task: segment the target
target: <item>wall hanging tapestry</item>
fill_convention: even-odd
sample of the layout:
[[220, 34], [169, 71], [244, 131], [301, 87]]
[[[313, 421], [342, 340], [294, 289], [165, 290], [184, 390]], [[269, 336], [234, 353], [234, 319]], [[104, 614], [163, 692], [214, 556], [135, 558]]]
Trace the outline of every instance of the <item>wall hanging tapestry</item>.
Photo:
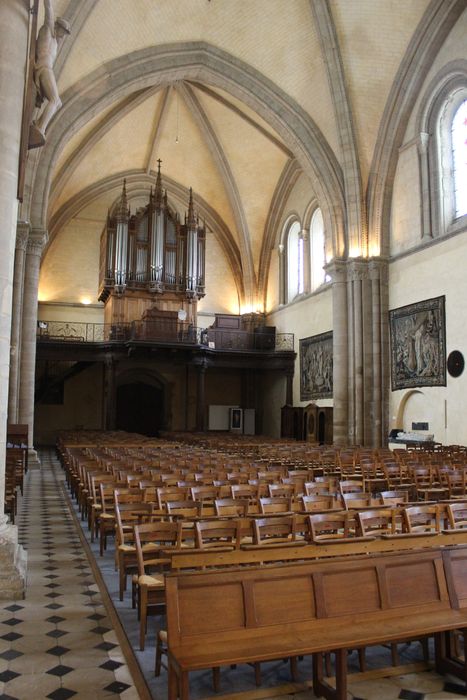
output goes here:
[[333, 394], [333, 335], [331, 331], [318, 335], [302, 339], [300, 339], [299, 351], [300, 357], [300, 400], [305, 401], [313, 399], [327, 398], [331, 398]]

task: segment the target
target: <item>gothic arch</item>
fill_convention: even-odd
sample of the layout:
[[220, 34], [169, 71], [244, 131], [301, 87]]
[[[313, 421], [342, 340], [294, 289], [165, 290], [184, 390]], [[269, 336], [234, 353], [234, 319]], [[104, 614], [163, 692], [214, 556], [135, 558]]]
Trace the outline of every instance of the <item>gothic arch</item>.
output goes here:
[[370, 249], [376, 249], [384, 257], [389, 254], [390, 209], [399, 147], [401, 143], [408, 119], [417, 99], [427, 74], [447, 36], [465, 9], [465, 0], [432, 0], [422, 18], [410, 42], [395, 79], [386, 104], [378, 135], [371, 167], [367, 198], [368, 204], [368, 229], [371, 234]]
[[91, 118], [118, 99], [122, 99], [137, 90], [168, 83], [180, 79], [200, 81], [227, 91], [244, 102], [275, 128], [292, 151], [311, 181], [325, 215], [327, 229], [332, 232], [333, 249], [336, 256], [342, 255], [346, 248], [344, 227], [345, 207], [341, 168], [329, 145], [312, 119], [298, 104], [272, 82], [250, 66], [220, 49], [201, 42], [173, 44], [139, 50], [111, 61], [70, 87], [62, 96], [63, 106], [57, 119], [51, 124], [47, 137], [47, 142], [40, 155], [34, 172], [31, 200], [29, 204], [29, 217], [35, 228], [46, 229], [49, 192], [55, 164], [66, 142]]
[[[123, 179], [127, 179], [127, 189], [130, 196], [147, 195], [150, 186], [155, 186], [156, 172], [147, 173], [139, 170], [133, 170], [118, 173], [105, 178], [82, 190], [60, 207], [50, 220], [49, 225], [49, 238], [48, 245], [50, 246], [59, 230], [80, 211], [108, 190], [115, 189], [116, 198], [120, 195]], [[196, 207], [209, 229], [213, 231], [230, 265], [240, 299], [244, 299], [244, 290], [240, 252], [229, 228], [212, 207], [197, 195], [195, 202]], [[182, 208], [186, 206], [189, 196], [189, 190], [165, 175], [163, 181], [169, 195], [179, 202]]]

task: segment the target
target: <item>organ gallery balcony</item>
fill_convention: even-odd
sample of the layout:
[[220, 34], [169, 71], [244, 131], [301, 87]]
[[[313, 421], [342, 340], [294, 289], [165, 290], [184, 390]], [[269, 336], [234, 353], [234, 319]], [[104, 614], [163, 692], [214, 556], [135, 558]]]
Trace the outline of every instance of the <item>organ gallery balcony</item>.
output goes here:
[[238, 328], [225, 328], [218, 326], [207, 328], [196, 327], [180, 320], [171, 318], [154, 321], [141, 320], [118, 324], [107, 324], [66, 321], [54, 321], [40, 320], [37, 325], [37, 342], [41, 344], [80, 345], [87, 344], [116, 346], [121, 345], [130, 347], [141, 345], [183, 347], [202, 349], [213, 353], [226, 351], [239, 353], [244, 352], [266, 353], [287, 352], [294, 353], [294, 335], [290, 333], [276, 333], [275, 328], [262, 327], [249, 331]]

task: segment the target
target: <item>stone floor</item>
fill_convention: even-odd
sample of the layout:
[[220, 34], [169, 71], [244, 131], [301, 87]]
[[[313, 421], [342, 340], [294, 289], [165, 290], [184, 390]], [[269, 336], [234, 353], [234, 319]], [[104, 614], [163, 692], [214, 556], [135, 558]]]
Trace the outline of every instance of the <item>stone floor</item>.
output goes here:
[[[101, 559], [90, 542], [86, 526], [81, 527], [64, 487], [64, 475], [52, 451], [42, 453], [42, 469], [28, 472], [24, 495], [19, 504], [18, 523], [20, 541], [28, 552], [28, 586], [25, 600], [0, 603], [0, 700], [40, 700], [44, 698], [63, 700], [74, 697], [80, 700], [107, 698], [162, 700], [167, 696], [165, 672], [158, 680], [153, 677], [155, 628], [160, 622], [151, 619], [146, 652], [132, 651], [130, 644], [136, 649], [138, 630], [135, 612], [131, 610], [129, 593], [121, 604], [117, 599], [117, 580], [114, 570], [112, 549]], [[366, 700], [440, 700], [464, 696], [464, 688], [458, 680], [440, 677], [433, 670], [382, 678], [350, 676], [350, 698]], [[259, 690], [254, 687], [252, 669], [223, 669], [221, 675], [222, 694], [231, 696], [244, 690], [244, 698], [263, 700], [279, 696], [287, 700], [311, 700], [315, 697], [310, 689], [303, 690], [310, 674], [309, 660], [305, 659], [299, 666], [303, 684], [291, 686], [286, 663], [262, 664], [263, 684]], [[192, 675], [190, 687], [192, 698], [215, 697], [211, 684], [210, 671]], [[417, 661], [417, 644], [399, 650], [404, 661]], [[368, 650], [369, 669], [388, 650]], [[351, 662], [356, 663], [356, 654], [352, 654]]]

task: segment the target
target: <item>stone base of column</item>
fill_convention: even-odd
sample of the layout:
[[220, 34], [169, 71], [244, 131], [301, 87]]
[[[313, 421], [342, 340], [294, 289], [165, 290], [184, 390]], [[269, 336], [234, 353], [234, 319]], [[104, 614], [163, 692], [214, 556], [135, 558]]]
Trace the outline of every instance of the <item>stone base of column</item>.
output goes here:
[[22, 546], [18, 544], [18, 533], [16, 525], [6, 524], [2, 525], [0, 519], [0, 600], [19, 600], [25, 597], [27, 574], [27, 553]]
[[28, 453], [28, 469], [36, 470], [41, 468], [41, 463], [38, 456], [37, 451], [33, 448], [29, 448]]

